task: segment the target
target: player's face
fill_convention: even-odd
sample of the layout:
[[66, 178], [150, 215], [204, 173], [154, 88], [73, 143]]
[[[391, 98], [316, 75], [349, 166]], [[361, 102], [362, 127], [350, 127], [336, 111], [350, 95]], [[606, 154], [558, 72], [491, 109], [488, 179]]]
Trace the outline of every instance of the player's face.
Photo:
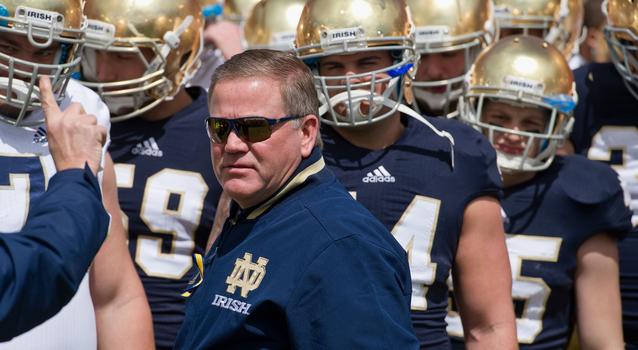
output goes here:
[[[498, 102], [488, 102], [484, 108], [482, 114], [482, 118], [483, 122], [500, 127], [518, 131], [534, 133], [544, 133], [547, 125], [547, 117], [544, 111], [539, 108], [531, 107], [514, 106], [506, 103]], [[513, 133], [494, 131], [493, 145], [496, 150], [508, 154], [518, 156], [522, 156], [528, 146], [529, 138]], [[537, 155], [539, 151], [539, 143], [536, 139], [529, 152], [529, 156], [533, 157]]]
[[[393, 64], [393, 59], [388, 51], [372, 51], [368, 52], [362, 52], [345, 55], [332, 55], [322, 58], [319, 62], [319, 74], [322, 76], [345, 76], [366, 73], [386, 68]], [[369, 77], [358, 79], [353, 82], [363, 82], [370, 81]], [[335, 84], [344, 85], [345, 81], [334, 82], [330, 80], [329, 84], [337, 85]], [[383, 87], [379, 85], [379, 90]]]
[[[450, 79], [461, 76], [465, 73], [465, 50], [455, 50], [450, 52], [427, 54], [422, 54], [416, 75], [416, 81], [437, 81]], [[441, 94], [446, 93], [447, 87], [445, 86], [437, 86], [435, 87], [422, 88], [432, 93]]]
[[[130, 52], [114, 52], [103, 50], [95, 50], [95, 65], [96, 69], [95, 76], [92, 80], [104, 83], [121, 81], [125, 81], [142, 77], [147, 69], [146, 64], [138, 53]], [[147, 61], [151, 58], [152, 51], [143, 47], [142, 52]]]
[[[0, 52], [18, 59], [33, 63], [44, 64], [53, 64], [54, 60], [59, 48], [59, 43], [54, 41], [50, 46], [43, 48], [33, 46], [25, 35], [11, 34], [7, 34], [3, 33], [0, 37]], [[17, 69], [27, 70], [28, 68], [17, 65]], [[6, 74], [4, 70], [2, 74]]]
[[[294, 120], [273, 126], [271, 137], [263, 141], [253, 143], [240, 139], [235, 132], [231, 131], [225, 143], [211, 143], [211, 153], [215, 175], [226, 192], [244, 208], [259, 204], [278, 190], [295, 170], [303, 157], [309, 156], [311, 149], [302, 144], [303, 133]], [[212, 116], [232, 119], [248, 116], [261, 116], [271, 119], [277, 119], [286, 116], [279, 90], [279, 84], [271, 79], [257, 77], [253, 79], [242, 79], [223, 81], [216, 86], [211, 100]]]
[[[16, 59], [26, 61], [32, 64], [43, 64], [48, 65], [53, 64], [60, 48], [60, 43], [54, 41], [49, 47], [40, 48], [32, 45], [25, 35], [3, 33], [0, 37], [0, 52]], [[14, 67], [13, 78], [25, 81], [30, 81], [33, 70], [33, 66], [24, 64], [16, 63]], [[0, 103], [0, 113], [6, 116], [17, 116], [19, 112], [18, 108]], [[0, 70], [0, 77], [9, 77], [9, 71], [5, 68]], [[51, 74], [52, 70], [43, 69], [39, 69], [38, 74]], [[0, 91], [0, 94], [5, 94], [5, 91]], [[17, 95], [13, 93], [14, 99]]]
[[[345, 55], [332, 55], [322, 58], [319, 62], [319, 75], [328, 77], [341, 76], [349, 76], [381, 70], [390, 66], [393, 64], [393, 59], [389, 51], [369, 51]], [[356, 84], [370, 82], [372, 78], [371, 74], [367, 76], [350, 80], [350, 84]], [[377, 83], [374, 87], [374, 92], [378, 95], [382, 95], [388, 85], [385, 83]], [[343, 103], [334, 106], [334, 110], [341, 115], [346, 115], [347, 106]], [[331, 80], [327, 81], [326, 85], [346, 85], [346, 79], [341, 80]], [[363, 114], [368, 114], [368, 102], [361, 103], [361, 110]], [[331, 97], [344, 91], [336, 89], [328, 90]], [[376, 79], [389, 77], [384, 73], [378, 73]], [[370, 86], [360, 88], [363, 90], [370, 91]]]

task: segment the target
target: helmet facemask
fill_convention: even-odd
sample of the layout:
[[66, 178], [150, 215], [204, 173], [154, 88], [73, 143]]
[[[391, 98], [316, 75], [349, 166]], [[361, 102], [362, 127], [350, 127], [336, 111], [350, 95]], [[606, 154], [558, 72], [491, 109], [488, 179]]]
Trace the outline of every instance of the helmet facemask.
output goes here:
[[630, 93], [638, 100], [638, 38], [630, 29], [607, 26], [604, 30], [605, 38], [610, 48], [611, 59], [620, 75], [624, 78], [623, 80]]
[[[179, 45], [180, 37], [192, 22], [192, 17], [188, 16], [175, 30], [166, 33], [163, 40], [146, 38], [140, 33], [137, 38], [114, 38], [115, 29], [113, 25], [95, 20], [89, 20], [89, 27], [82, 68], [83, 84], [98, 93], [107, 105], [113, 116], [111, 120], [115, 122], [125, 120], [135, 116], [144, 114], [166, 100], [170, 100], [178, 91], [179, 87], [175, 85], [174, 81], [168, 78], [166, 72], [167, 63], [173, 49]], [[97, 78], [97, 50], [110, 52], [136, 55], [145, 67], [144, 73], [139, 77], [126, 80], [110, 82], [99, 82]], [[200, 62], [195, 57], [185, 69], [181, 80], [188, 81], [196, 71]], [[200, 48], [204, 45], [200, 34]], [[130, 30], [136, 32], [134, 27]]]
[[[568, 113], [563, 113], [554, 105], [554, 101], [550, 101], [541, 95], [533, 96], [525, 96], [519, 91], [512, 89], [508, 91], [501, 89], [499, 93], [487, 87], [472, 87], [472, 93], [467, 93], [459, 98], [459, 111], [461, 119], [469, 124], [486, 136], [497, 152], [497, 163], [501, 171], [510, 173], [523, 171], [528, 172], [542, 171], [551, 164], [556, 154], [557, 149], [562, 146], [570, 134], [573, 123], [573, 117]], [[539, 108], [543, 110], [546, 117], [545, 129], [540, 132], [532, 132], [516, 130], [495, 125], [486, 121], [483, 112], [486, 104], [491, 102], [502, 102], [516, 107]], [[495, 146], [496, 138], [498, 134], [508, 134], [515, 135], [524, 140], [525, 147], [522, 154], [509, 154], [501, 151]]]
[[[331, 0], [314, 0], [306, 2], [299, 21], [295, 38], [295, 52], [298, 58], [305, 62], [314, 72], [315, 86], [321, 103], [320, 110], [321, 117], [327, 124], [339, 127], [361, 126], [380, 121], [397, 114], [403, 97], [404, 79], [411, 74], [410, 69], [418, 63], [414, 48], [414, 27], [407, 5], [404, 1], [391, 1], [361, 0], [353, 1]], [[326, 76], [326, 62], [330, 63], [334, 58], [336, 66], [342, 63], [341, 58], [336, 56], [344, 56], [343, 62], [347, 63], [380, 54], [384, 55], [382, 60], [374, 63], [351, 66], [345, 70], [338, 69], [330, 71]]]
[[[358, 126], [380, 121], [395, 114], [403, 98], [404, 79], [414, 65], [416, 58], [412, 47], [391, 45], [383, 46], [371, 46], [381, 43], [384, 39], [368, 40], [346, 40], [332, 50], [328, 47], [324, 47], [324, 52], [319, 55], [311, 55], [303, 58], [313, 71], [315, 80], [315, 85], [321, 105], [319, 111], [323, 120], [330, 125], [341, 127]], [[320, 57], [335, 55], [375, 51], [390, 51], [394, 63], [386, 67], [368, 72], [348, 75], [328, 76], [320, 75], [318, 64]], [[396, 43], [397, 38], [386, 38]]]
[[[427, 112], [452, 118], [457, 115], [456, 105], [463, 88], [463, 82], [475, 59], [488, 42], [480, 35], [472, 35], [470, 40], [458, 45], [443, 47], [437, 47], [428, 43], [417, 41], [417, 51], [422, 57], [429, 54], [439, 54], [447, 52], [462, 50], [464, 58], [464, 67], [460, 75], [446, 79], [430, 81], [416, 80], [410, 82], [415, 101], [412, 106], [417, 110], [425, 110], [422, 112]], [[445, 91], [440, 93], [430, 91], [428, 89], [445, 87]]]
[[492, 0], [452, 0], [448, 1], [428, 0], [407, 0], [415, 26], [415, 50], [420, 57], [419, 70], [415, 74], [416, 80], [409, 82], [410, 90], [413, 96], [408, 95], [406, 100], [416, 110], [424, 114], [451, 118], [457, 115], [457, 101], [462, 91], [464, 79], [474, 61], [481, 51], [498, 37], [498, 32], [494, 18], [494, 9]]
[[[65, 27], [65, 16], [56, 12], [29, 8], [24, 6], [18, 6], [16, 10], [16, 17], [0, 16], [0, 30], [1, 40], [6, 42], [2, 45], [15, 52], [4, 52], [0, 48], [0, 120], [16, 126], [35, 126], [44, 122], [43, 115], [33, 116], [31, 112], [42, 109], [38, 84], [41, 76], [50, 76], [53, 92], [59, 104], [64, 99], [64, 92], [74, 70], [79, 66], [80, 60], [78, 53], [83, 44], [86, 21], [82, 20], [80, 28], [76, 29]], [[46, 63], [31, 61], [17, 57], [24, 53], [20, 47], [25, 42], [37, 50], [44, 50], [51, 49], [56, 51], [50, 61]], [[50, 20], [41, 20], [27, 17], [26, 13], [35, 13]], [[36, 50], [34, 54], [41, 53]]]

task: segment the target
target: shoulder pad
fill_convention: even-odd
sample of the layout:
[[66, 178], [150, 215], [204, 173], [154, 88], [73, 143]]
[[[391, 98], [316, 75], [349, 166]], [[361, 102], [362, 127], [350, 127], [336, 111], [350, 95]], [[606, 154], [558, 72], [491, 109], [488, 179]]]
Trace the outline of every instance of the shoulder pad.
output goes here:
[[558, 183], [565, 192], [569, 198], [578, 203], [591, 205], [605, 202], [622, 191], [617, 173], [606, 164], [588, 159], [581, 155], [569, 155], [571, 156], [557, 157], [554, 162], [561, 167], [558, 176]]

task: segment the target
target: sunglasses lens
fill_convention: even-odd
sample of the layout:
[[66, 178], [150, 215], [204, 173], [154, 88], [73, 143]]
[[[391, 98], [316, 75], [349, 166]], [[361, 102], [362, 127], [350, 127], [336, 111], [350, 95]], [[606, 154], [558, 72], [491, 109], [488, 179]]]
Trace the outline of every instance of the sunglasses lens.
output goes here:
[[208, 119], [208, 129], [209, 135], [212, 140], [217, 143], [222, 143], [226, 141], [228, 135], [230, 130], [230, 126], [228, 120], [218, 119]]
[[271, 129], [268, 122], [265, 118], [246, 118], [238, 121], [238, 128], [240, 131], [241, 135], [246, 141], [251, 142], [258, 142], [263, 141], [267, 139], [271, 136]]

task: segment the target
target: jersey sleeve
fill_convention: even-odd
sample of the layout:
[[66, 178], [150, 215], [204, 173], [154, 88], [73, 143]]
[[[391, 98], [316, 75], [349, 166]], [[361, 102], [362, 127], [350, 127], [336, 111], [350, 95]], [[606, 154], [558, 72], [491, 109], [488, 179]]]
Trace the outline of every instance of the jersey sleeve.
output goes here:
[[73, 297], [89, 266], [105, 237], [110, 221], [101, 203], [100, 191], [94, 176], [87, 170], [73, 169], [60, 172], [52, 177], [48, 191], [33, 204], [25, 225], [19, 233], [6, 235], [0, 233], [0, 308], [0, 341], [6, 341], [36, 326], [54, 315]]
[[406, 261], [402, 261], [388, 251], [354, 236], [350, 236], [333, 242], [309, 265], [294, 293], [287, 308], [292, 340], [295, 348], [356, 349], [418, 349], [418, 343], [413, 331], [409, 314], [411, 289], [409, 270]]

